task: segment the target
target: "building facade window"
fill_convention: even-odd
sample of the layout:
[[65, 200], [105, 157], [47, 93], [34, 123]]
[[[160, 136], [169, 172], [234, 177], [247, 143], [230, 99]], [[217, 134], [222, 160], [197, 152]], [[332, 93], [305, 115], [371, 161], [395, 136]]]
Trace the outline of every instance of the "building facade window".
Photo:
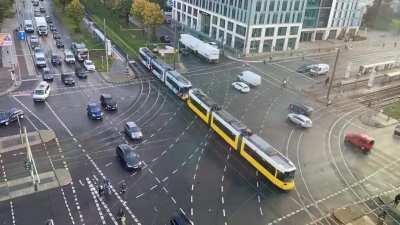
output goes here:
[[277, 39], [276, 42], [275, 47], [275, 51], [283, 51], [285, 39], [283, 38], [279, 39]]
[[285, 36], [287, 32], [287, 27], [279, 27], [278, 30], [278, 36]]
[[289, 38], [288, 41], [288, 49], [290, 49], [294, 50], [295, 48], [296, 42], [296, 38]]
[[269, 11], [274, 11], [275, 3], [275, 1], [270, 1], [269, 7]]
[[244, 40], [238, 37], [235, 37], [234, 48], [238, 50], [239, 50], [243, 49], [244, 45]]
[[225, 28], [225, 20], [221, 18], [220, 21], [220, 27]]
[[258, 40], [254, 40], [250, 42], [250, 53], [258, 53], [259, 45], [260, 45], [260, 41]]
[[245, 36], [246, 32], [246, 28], [244, 26], [236, 25], [236, 33], [242, 36]]
[[234, 24], [232, 22], [228, 21], [227, 28], [229, 31], [233, 31], [233, 28]]
[[263, 50], [261, 51], [266, 52], [271, 52], [272, 46], [272, 41], [274, 40], [264, 40], [263, 46]]
[[297, 35], [298, 33], [299, 27], [295, 26], [296, 27], [291, 27], [290, 30], [290, 35]]
[[232, 44], [232, 35], [229, 33], [227, 33], [226, 38], [226, 45], [231, 46]]
[[212, 27], [211, 33], [211, 37], [212, 39], [216, 39], [216, 35], [217, 29], [214, 27]]
[[212, 23], [215, 25], [217, 25], [218, 19], [218, 17], [214, 16], [213, 15]]
[[252, 37], [261, 37], [261, 33], [262, 29], [260, 28], [253, 28], [252, 31]]
[[273, 28], [266, 28], [265, 31], [265, 35], [266, 37], [270, 37], [274, 36], [274, 32], [275, 28], [271, 27]]

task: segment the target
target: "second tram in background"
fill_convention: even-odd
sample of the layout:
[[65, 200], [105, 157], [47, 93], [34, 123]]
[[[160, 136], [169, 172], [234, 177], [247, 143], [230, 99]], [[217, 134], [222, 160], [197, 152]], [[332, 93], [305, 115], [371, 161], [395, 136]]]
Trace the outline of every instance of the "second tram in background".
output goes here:
[[163, 83], [179, 97], [184, 100], [188, 98], [188, 93], [192, 86], [191, 82], [175, 70], [161, 60], [156, 57], [148, 48], [143, 47], [139, 49], [139, 55], [141, 63], [150, 71]]

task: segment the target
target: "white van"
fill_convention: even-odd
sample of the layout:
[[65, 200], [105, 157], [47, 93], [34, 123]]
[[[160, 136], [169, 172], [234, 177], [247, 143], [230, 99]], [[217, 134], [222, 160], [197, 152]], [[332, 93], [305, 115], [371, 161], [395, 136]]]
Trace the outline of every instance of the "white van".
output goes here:
[[314, 64], [310, 70], [310, 74], [315, 76], [322, 75], [326, 75], [329, 71], [329, 65], [327, 64], [315, 64], [315, 66]]
[[24, 20], [24, 28], [25, 32], [29, 33], [33, 33], [34, 32], [34, 28], [32, 20]]
[[37, 86], [33, 92], [33, 96], [32, 96], [34, 101], [45, 101], [48, 97], [50, 93], [50, 86], [47, 82], [43, 81], [41, 81], [38, 86]]
[[257, 86], [259, 86], [261, 83], [261, 76], [253, 72], [249, 71], [242, 71], [238, 77], [238, 80], [250, 85], [254, 87]]

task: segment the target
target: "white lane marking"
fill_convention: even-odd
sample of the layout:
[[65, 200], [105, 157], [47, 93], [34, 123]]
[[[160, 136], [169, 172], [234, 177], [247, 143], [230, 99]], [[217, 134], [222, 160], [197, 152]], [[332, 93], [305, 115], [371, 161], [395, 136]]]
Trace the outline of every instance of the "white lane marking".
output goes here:
[[137, 199], [143, 196], [144, 194], [145, 193], [140, 193], [142, 194], [137, 195], [136, 198]]
[[168, 176], [163, 179], [162, 178], [162, 182], [164, 182], [168, 180]]
[[155, 185], [151, 187], [150, 190], [153, 190], [159, 186], [157, 185]]
[[16, 224], [15, 215], [13, 201], [10, 201], [10, 205], [11, 213], [12, 221], [13, 225], [15, 225]]
[[172, 196], [171, 195], [171, 199], [174, 203], [175, 205], [177, 203], [174, 197]]
[[110, 167], [108, 166], [112, 165], [112, 162], [110, 162], [106, 164], [105, 167]]
[[52, 113], [63, 127], [68, 133], [72, 138], [74, 136], [72, 132], [70, 130], [61, 119], [52, 108], [48, 103], [49, 102], [45, 101], [46, 106], [49, 108]]
[[84, 186], [84, 184], [81, 180], [80, 178], [79, 180], [78, 180], [81, 186]]
[[[102, 211], [97, 197], [95, 193], [96, 191], [96, 190], [92, 185], [88, 185], [89, 186], [89, 190], [95, 203], [96, 207], [97, 210], [103, 225], [106, 225], [106, 221]], [[87, 180], [88, 184], [89, 184], [90, 179], [88, 182]]]
[[39, 121], [49, 130], [51, 130], [51, 128], [42, 120], [34, 113], [25, 105], [18, 99], [14, 96], [12, 96], [15, 101], [16, 101], [26, 110]]
[[[114, 224], [114, 225], [118, 225], [118, 223], [116, 219], [106, 203], [103, 201], [102, 197], [100, 197], [94, 186], [88, 177], [86, 177], [86, 180], [90, 189], [90, 191], [94, 197], [96, 197], [100, 202], [104, 208]], [[103, 224], [106, 224], [104, 220]]]

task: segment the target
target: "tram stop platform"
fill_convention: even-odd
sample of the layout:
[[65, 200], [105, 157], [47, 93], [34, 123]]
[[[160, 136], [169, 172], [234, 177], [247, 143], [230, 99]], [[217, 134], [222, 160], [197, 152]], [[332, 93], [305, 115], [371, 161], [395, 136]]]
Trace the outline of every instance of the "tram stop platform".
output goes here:
[[332, 215], [336, 221], [340, 224], [347, 225], [376, 225], [376, 223], [375, 222], [371, 220], [369, 216], [365, 215], [361, 208], [357, 206], [351, 206], [353, 207], [342, 208], [335, 210]]
[[[10, 136], [0, 138], [0, 154], [2, 154], [8, 152], [22, 149], [26, 147], [25, 143], [21, 143], [21, 136], [18, 134]], [[56, 138], [55, 133], [51, 130], [40, 130], [36, 132], [30, 132], [27, 134], [30, 145], [31, 146], [33, 146], [38, 145], [42, 143], [42, 140], [45, 143], [49, 142], [54, 139]]]

